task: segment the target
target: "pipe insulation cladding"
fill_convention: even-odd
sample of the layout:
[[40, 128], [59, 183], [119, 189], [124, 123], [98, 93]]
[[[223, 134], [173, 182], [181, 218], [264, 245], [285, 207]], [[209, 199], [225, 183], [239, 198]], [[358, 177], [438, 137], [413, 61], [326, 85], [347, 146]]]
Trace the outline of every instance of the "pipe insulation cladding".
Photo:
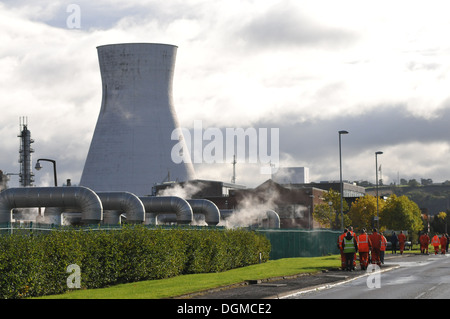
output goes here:
[[[209, 226], [216, 226], [220, 221], [220, 212], [217, 206], [211, 201], [204, 199], [189, 199], [186, 200], [191, 207], [194, 215], [199, 214], [204, 215], [206, 224]], [[176, 222], [178, 217], [174, 214], [159, 214], [157, 220], [159, 222], [165, 223], [168, 222]]]
[[99, 223], [103, 218], [103, 208], [101, 200], [95, 192], [88, 188], [84, 187], [29, 187], [27, 188], [10, 188], [5, 190], [0, 193], [0, 223], [8, 222], [12, 222], [12, 208], [19, 208], [46, 207], [56, 207], [66, 209], [78, 209], [82, 215], [82, 222], [86, 224]]
[[184, 138], [181, 134], [178, 140], [172, 140], [172, 134], [176, 129], [181, 132], [173, 103], [173, 81], [177, 49], [175, 45], [144, 43], [128, 43], [97, 46], [102, 86], [102, 99], [100, 111], [79, 185], [88, 187], [97, 192], [124, 191], [141, 196], [150, 195], [153, 185], [172, 180], [185, 181], [195, 178], [193, 163], [175, 163], [171, 156], [173, 145], [181, 143], [188, 154]]
[[192, 208], [194, 214], [195, 213], [201, 214], [205, 215], [205, 222], [210, 226], [216, 226], [220, 221], [220, 212], [217, 206], [211, 201], [204, 199], [188, 199], [187, 201]]
[[120, 215], [121, 212], [126, 214], [127, 223], [141, 223], [145, 222], [145, 209], [143, 204], [141, 200], [134, 194], [127, 192], [96, 192], [102, 203], [104, 210], [118, 211]]
[[166, 213], [176, 213], [176, 220], [178, 224], [190, 224], [193, 220], [193, 211], [191, 207], [188, 202], [184, 199], [180, 197], [174, 196], [159, 196], [155, 197], [139, 197], [144, 205], [146, 213], [152, 213], [156, 215]]

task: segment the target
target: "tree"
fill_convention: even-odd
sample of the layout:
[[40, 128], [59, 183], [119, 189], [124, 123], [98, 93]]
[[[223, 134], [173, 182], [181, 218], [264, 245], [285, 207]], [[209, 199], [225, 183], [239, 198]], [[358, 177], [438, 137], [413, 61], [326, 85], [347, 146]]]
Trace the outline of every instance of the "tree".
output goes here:
[[421, 184], [424, 186], [428, 185], [432, 185], [433, 183], [432, 179], [428, 178], [428, 179], [421, 178]]
[[398, 197], [393, 193], [386, 201], [383, 208], [380, 212], [380, 225], [392, 230], [406, 230], [412, 233], [416, 233], [421, 230], [423, 227], [421, 216], [421, 212], [417, 204], [405, 196]]
[[[363, 228], [366, 228], [367, 230], [371, 230], [373, 226], [373, 221], [376, 216], [377, 210], [377, 205], [376, 196], [366, 194], [364, 197], [360, 197], [355, 200], [350, 209], [348, 215], [352, 222], [355, 229], [359, 231]], [[383, 200], [379, 200], [379, 212], [383, 206], [384, 202]]]
[[408, 185], [411, 187], [416, 187], [420, 185], [418, 181], [416, 179], [412, 179], [408, 181]]
[[431, 229], [432, 232], [439, 233], [447, 233], [447, 226], [449, 223], [450, 215], [445, 212], [441, 212], [439, 213], [433, 217], [430, 223]]
[[[329, 193], [324, 194], [323, 199], [324, 203], [314, 206], [313, 218], [318, 222], [324, 227], [334, 229], [341, 229], [342, 219], [340, 212], [340, 193], [331, 189], [327, 192]], [[344, 227], [350, 225], [351, 221], [347, 215], [348, 214], [344, 214]], [[344, 212], [348, 211], [348, 204], [344, 199], [343, 204], [343, 210]], [[331, 206], [328, 204], [331, 203]]]

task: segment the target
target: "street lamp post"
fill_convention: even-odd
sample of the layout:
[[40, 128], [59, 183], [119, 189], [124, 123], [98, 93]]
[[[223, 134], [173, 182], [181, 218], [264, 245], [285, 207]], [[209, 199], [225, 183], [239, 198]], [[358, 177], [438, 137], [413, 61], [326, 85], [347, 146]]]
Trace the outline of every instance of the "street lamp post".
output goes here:
[[339, 149], [340, 169], [340, 205], [341, 223], [341, 227], [342, 231], [344, 229], [343, 216], [343, 190], [342, 171], [342, 165], [341, 146], [341, 135], [343, 134], [347, 134], [350, 132], [343, 130], [342, 130], [338, 132], [339, 134]]
[[376, 153], [375, 151], [376, 169], [376, 189], [377, 207], [377, 212], [376, 216], [377, 224], [377, 228], [379, 228], [379, 203], [378, 186], [378, 171], [377, 156], [383, 154], [383, 152], [381, 151], [377, 151]]
[[57, 180], [56, 165], [56, 161], [51, 159], [47, 159], [41, 158], [43, 159], [38, 159], [36, 163], [35, 168], [36, 170], [40, 170], [42, 167], [40, 163], [40, 161], [48, 161], [53, 163], [54, 176], [54, 180], [55, 188], [57, 185]]

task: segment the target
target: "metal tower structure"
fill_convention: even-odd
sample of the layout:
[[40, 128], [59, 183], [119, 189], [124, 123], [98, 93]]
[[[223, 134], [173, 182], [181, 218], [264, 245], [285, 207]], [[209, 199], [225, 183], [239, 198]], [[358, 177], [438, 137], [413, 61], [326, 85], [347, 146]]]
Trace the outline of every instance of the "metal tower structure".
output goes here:
[[102, 83], [102, 101], [99, 115], [79, 185], [88, 187], [96, 191], [126, 191], [141, 196], [151, 194], [153, 185], [161, 183], [169, 176], [175, 181], [186, 181], [194, 178], [194, 171], [192, 163], [174, 163], [171, 157], [171, 152], [174, 145], [180, 142], [171, 139], [172, 132], [179, 127], [173, 103], [173, 79], [177, 47], [172, 45], [143, 43], [105, 45], [97, 47]]
[[20, 139], [20, 146], [19, 155], [20, 171], [19, 175], [20, 181], [20, 185], [24, 187], [33, 186], [34, 178], [34, 174], [32, 171], [32, 158], [31, 154], [35, 151], [31, 148], [31, 144], [35, 142], [31, 137], [31, 133], [27, 127], [28, 125], [26, 117], [21, 117], [19, 121], [20, 121], [20, 133], [18, 136]]

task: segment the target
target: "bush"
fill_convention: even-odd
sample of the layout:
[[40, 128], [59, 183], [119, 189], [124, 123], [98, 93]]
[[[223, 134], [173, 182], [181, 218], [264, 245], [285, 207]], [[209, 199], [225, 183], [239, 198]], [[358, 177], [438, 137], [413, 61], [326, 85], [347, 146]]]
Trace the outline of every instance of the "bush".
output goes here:
[[218, 272], [258, 263], [260, 254], [263, 262], [269, 260], [270, 244], [266, 237], [243, 229], [236, 230], [177, 228], [163, 229], [159, 228], [151, 229], [138, 225], [136, 226], [125, 226], [119, 230], [72, 229], [52, 232], [47, 234], [24, 231], [16, 231], [11, 235], [0, 235], [0, 298], [4, 299], [37, 296], [62, 293], [68, 290], [67, 281], [69, 274], [65, 271], [70, 264], [77, 264], [81, 270], [81, 288], [98, 288], [121, 283], [166, 278], [189, 273]]

